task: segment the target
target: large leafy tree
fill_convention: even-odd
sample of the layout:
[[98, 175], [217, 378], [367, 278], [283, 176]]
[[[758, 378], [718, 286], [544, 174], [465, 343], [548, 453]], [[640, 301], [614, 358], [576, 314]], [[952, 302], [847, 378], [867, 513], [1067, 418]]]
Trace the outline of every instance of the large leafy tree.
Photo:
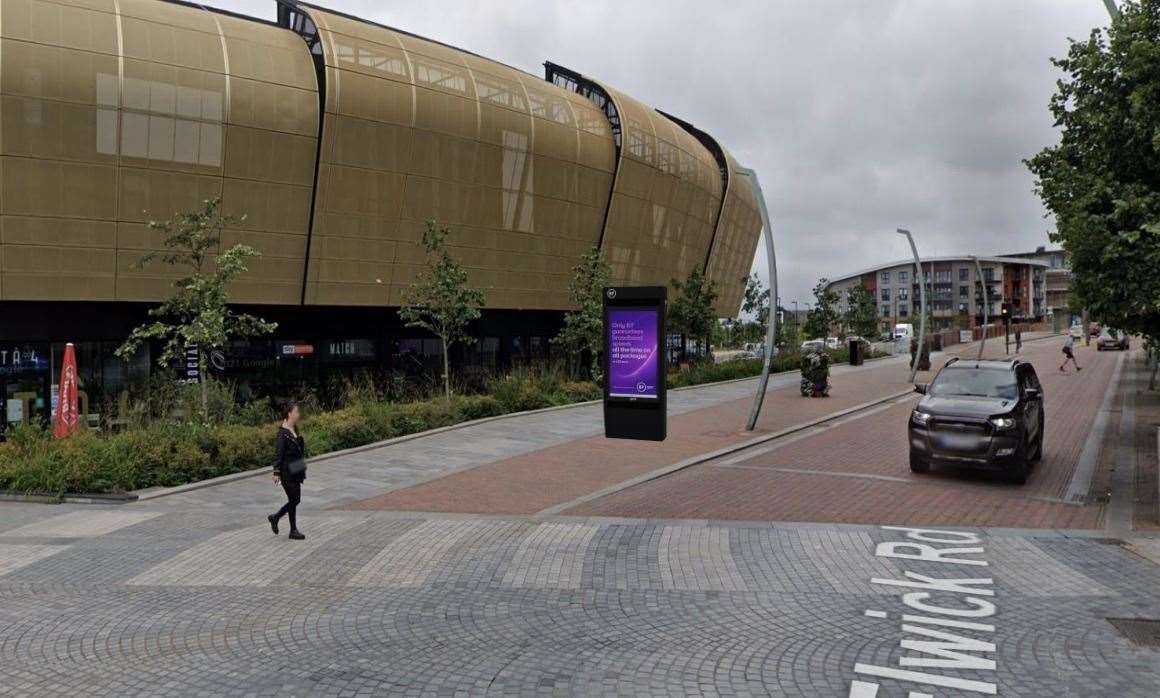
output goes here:
[[878, 324], [877, 305], [873, 296], [865, 286], [858, 284], [849, 290], [845, 318], [845, 324], [852, 333], [867, 338], [872, 338], [877, 332]]
[[406, 290], [400, 316], [408, 327], [420, 327], [436, 335], [441, 340], [443, 361], [443, 379], [446, 398], [451, 398], [449, 349], [457, 343], [469, 344], [475, 341], [467, 332], [469, 323], [479, 318], [484, 300], [483, 291], [468, 286], [468, 273], [451, 254], [447, 247], [448, 230], [429, 218], [423, 234], [423, 244], [426, 250], [426, 267]]
[[826, 338], [830, 332], [840, 321], [840, 314], [836, 306], [838, 299], [837, 293], [827, 289], [828, 279], [822, 277], [815, 286], [813, 292], [815, 300], [814, 307], [808, 311], [806, 321], [803, 328], [808, 338]]
[[565, 314], [563, 327], [553, 341], [578, 356], [586, 352], [589, 360], [589, 374], [593, 380], [601, 380], [601, 355], [603, 348], [603, 290], [610, 282], [611, 270], [598, 247], [594, 246], [583, 254], [579, 262], [573, 269], [573, 276], [568, 285], [574, 309]]
[[230, 338], [255, 336], [272, 332], [277, 325], [248, 314], [236, 313], [228, 307], [228, 286], [239, 276], [247, 271], [247, 260], [261, 255], [251, 246], [239, 244], [219, 253], [222, 229], [226, 226], [240, 222], [246, 218], [222, 215], [220, 197], [204, 201], [200, 210], [177, 214], [168, 221], [149, 221], [149, 228], [163, 236], [164, 251], [152, 252], [143, 256], [137, 266], [142, 267], [158, 260], [167, 265], [186, 268], [189, 274], [175, 281], [173, 295], [148, 312], [154, 320], [135, 328], [125, 342], [114, 353], [128, 361], [144, 343], [160, 342], [162, 346], [159, 363], [172, 365], [191, 348], [195, 348], [199, 358], [199, 378], [203, 419], [208, 415], [207, 377], [208, 355], [213, 349], [221, 349]]
[[670, 283], [677, 292], [668, 309], [669, 329], [682, 335], [682, 360], [685, 356], [686, 337], [696, 342], [708, 342], [717, 320], [713, 306], [718, 296], [715, 282], [708, 280], [700, 269], [694, 269], [683, 282], [673, 278]]
[[1036, 177], [1036, 190], [1055, 219], [1056, 227], [1050, 238], [1069, 252], [1073, 276], [1072, 297], [1106, 324], [1147, 337], [1154, 346], [1160, 337], [1160, 0], [1130, 0], [1121, 5], [1120, 15], [1107, 30], [1095, 29], [1085, 41], [1073, 41], [1066, 57], [1052, 60], [1063, 72], [1049, 106], [1061, 134], [1060, 143], [1042, 150], [1026, 163]]

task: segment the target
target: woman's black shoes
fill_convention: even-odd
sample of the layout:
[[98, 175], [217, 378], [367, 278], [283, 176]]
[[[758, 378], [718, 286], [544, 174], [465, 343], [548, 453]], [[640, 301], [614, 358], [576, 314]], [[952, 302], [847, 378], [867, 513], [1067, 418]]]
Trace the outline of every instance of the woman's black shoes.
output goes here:
[[278, 517], [274, 515], [268, 515], [267, 519], [268, 519], [272, 530], [275, 535], [279, 534], [278, 525]]
[[296, 530], [294, 530], [289, 533], [288, 538], [294, 540], [305, 540], [305, 536], [300, 532]]

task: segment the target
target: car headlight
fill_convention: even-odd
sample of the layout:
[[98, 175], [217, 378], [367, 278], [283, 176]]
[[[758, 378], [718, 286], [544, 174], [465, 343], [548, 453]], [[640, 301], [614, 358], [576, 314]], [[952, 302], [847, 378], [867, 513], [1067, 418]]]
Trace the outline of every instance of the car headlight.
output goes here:
[[989, 420], [995, 428], [999, 430], [1004, 430], [1013, 428], [1017, 421], [1011, 417], [993, 417]]
[[911, 420], [914, 424], [925, 426], [927, 425], [931, 418], [930, 414], [916, 409], [912, 411]]

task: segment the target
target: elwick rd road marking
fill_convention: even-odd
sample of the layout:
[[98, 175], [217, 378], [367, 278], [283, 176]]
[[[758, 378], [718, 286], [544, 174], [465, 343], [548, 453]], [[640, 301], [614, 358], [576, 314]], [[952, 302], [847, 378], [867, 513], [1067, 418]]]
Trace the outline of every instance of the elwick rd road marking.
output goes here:
[[[983, 621], [995, 615], [993, 579], [989, 577], [938, 577], [904, 571], [904, 579], [872, 578], [870, 583], [907, 589], [899, 598], [904, 608], [897, 612], [901, 623], [901, 648], [912, 653], [901, 656], [898, 667], [856, 663], [853, 671], [858, 675], [947, 688], [988, 695], [998, 695], [997, 684], [986, 674], [970, 679], [928, 671], [934, 669], [950, 669], [960, 672], [996, 672], [994, 625]], [[967, 567], [987, 567], [989, 563], [979, 558], [984, 552], [981, 536], [971, 532], [891, 526], [881, 526], [883, 530], [903, 533], [905, 540], [884, 542], [876, 546], [875, 554], [879, 557]], [[856, 679], [851, 681], [848, 698], [876, 698], [880, 686], [876, 682]], [[864, 613], [869, 618], [888, 619], [890, 613], [868, 608]], [[927, 692], [910, 691], [909, 698], [931, 698]]]

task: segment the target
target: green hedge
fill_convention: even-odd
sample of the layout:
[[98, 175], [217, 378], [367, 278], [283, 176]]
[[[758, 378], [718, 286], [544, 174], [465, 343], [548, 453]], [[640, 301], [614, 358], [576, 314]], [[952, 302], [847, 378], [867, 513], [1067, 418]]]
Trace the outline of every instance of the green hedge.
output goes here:
[[[0, 490], [53, 495], [64, 493], [117, 493], [152, 487], [168, 487], [271, 465], [276, 424], [227, 424], [205, 425], [155, 422], [113, 434], [81, 433], [65, 440], [53, 440], [46, 428], [27, 426], [10, 429], [7, 442], [0, 443]], [[406, 403], [364, 401], [342, 409], [307, 414], [301, 428], [312, 456], [467, 421], [521, 411], [599, 399], [602, 388], [591, 382], [569, 382], [559, 372], [522, 369], [489, 381], [487, 395], [458, 396], [449, 401], [439, 398]], [[670, 388], [755, 376], [761, 371], [762, 360], [749, 359], [718, 364], [704, 363], [667, 376]], [[797, 370], [799, 356], [791, 354], [775, 358], [774, 371]], [[842, 361], [842, 352], [832, 352], [833, 361]]]

